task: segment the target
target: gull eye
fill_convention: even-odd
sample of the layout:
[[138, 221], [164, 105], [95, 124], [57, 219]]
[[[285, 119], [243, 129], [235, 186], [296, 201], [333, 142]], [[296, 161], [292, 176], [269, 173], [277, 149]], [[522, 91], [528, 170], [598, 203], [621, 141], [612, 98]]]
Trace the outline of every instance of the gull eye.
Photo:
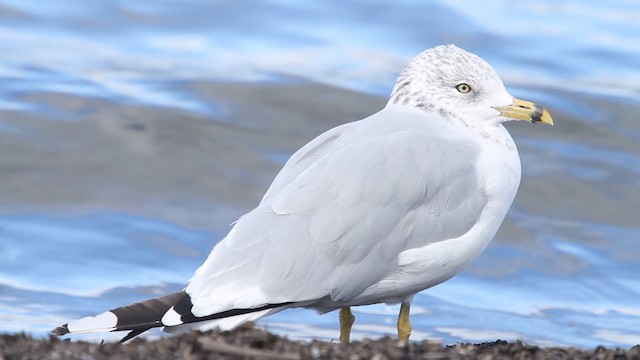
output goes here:
[[456, 86], [456, 89], [461, 93], [465, 94], [470, 92], [471, 90], [471, 86], [465, 83], [461, 83]]

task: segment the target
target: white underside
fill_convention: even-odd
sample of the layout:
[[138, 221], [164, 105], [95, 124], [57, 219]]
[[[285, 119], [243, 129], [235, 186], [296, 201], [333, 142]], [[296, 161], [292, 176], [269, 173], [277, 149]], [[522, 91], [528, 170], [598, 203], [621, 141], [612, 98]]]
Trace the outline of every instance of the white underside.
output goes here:
[[248, 314], [240, 315], [217, 320], [213, 320], [173, 326], [165, 326], [162, 330], [165, 332], [175, 334], [179, 334], [193, 330], [197, 330], [204, 331], [217, 328], [221, 330], [230, 330], [246, 322], [255, 321], [279, 311], [281, 309], [269, 309]]

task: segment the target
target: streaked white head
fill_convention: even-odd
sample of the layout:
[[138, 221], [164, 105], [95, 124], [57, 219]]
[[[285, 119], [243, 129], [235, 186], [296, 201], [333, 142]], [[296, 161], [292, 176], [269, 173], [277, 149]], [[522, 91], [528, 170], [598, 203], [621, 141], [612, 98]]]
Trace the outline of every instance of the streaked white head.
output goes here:
[[472, 126], [494, 126], [508, 120], [526, 120], [532, 122], [553, 123], [547, 111], [533, 103], [515, 99], [508, 93], [496, 72], [487, 62], [475, 55], [452, 45], [442, 45], [427, 50], [416, 56], [402, 72], [395, 85], [388, 104], [400, 104], [413, 106], [429, 111], [435, 111], [460, 120]]

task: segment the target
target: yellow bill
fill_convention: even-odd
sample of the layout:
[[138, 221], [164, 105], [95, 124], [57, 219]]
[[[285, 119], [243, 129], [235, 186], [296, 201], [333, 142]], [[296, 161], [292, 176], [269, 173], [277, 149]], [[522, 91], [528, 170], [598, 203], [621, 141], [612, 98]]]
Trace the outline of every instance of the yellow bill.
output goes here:
[[517, 120], [521, 120], [528, 121], [532, 123], [541, 123], [553, 125], [553, 119], [546, 109], [534, 103], [514, 98], [513, 103], [510, 105], [502, 107], [496, 107], [495, 109], [500, 112], [501, 116]]

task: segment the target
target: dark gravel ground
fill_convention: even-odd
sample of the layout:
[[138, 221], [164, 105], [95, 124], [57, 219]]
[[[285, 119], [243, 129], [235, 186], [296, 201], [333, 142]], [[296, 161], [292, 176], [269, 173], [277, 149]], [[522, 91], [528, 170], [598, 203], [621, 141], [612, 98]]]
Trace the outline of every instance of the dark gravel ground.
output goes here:
[[229, 332], [212, 331], [204, 333], [196, 332], [155, 340], [135, 339], [125, 344], [108, 343], [100, 344], [78, 341], [67, 341], [52, 337], [38, 340], [24, 334], [0, 335], [0, 360], [45, 359], [65, 360], [70, 359], [89, 360], [112, 359], [158, 359], [183, 359], [187, 360], [210, 359], [343, 359], [351, 360], [368, 359], [382, 360], [387, 359], [587, 359], [640, 359], [640, 344], [630, 349], [608, 349], [601, 347], [591, 350], [584, 350], [573, 348], [543, 348], [525, 345], [519, 342], [511, 343], [499, 340], [491, 343], [473, 344], [458, 344], [451, 346], [444, 346], [440, 343], [428, 341], [412, 342], [407, 347], [399, 347], [394, 339], [387, 337], [375, 340], [358, 341], [346, 346], [315, 340], [311, 342], [293, 341], [270, 333], [265, 330], [248, 325]]

